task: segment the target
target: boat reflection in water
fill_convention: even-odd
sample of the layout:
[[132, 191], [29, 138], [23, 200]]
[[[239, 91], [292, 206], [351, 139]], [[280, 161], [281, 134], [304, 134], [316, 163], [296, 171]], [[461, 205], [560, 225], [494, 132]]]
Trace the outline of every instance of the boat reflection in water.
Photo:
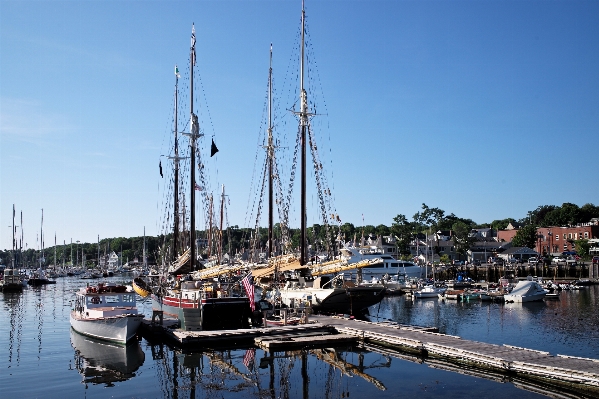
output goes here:
[[104, 384], [108, 387], [113, 385], [113, 383], [127, 380], [135, 376], [135, 373], [144, 362], [145, 355], [138, 341], [134, 339], [129, 344], [125, 345], [114, 344], [106, 341], [101, 341], [79, 334], [71, 328], [70, 334], [72, 347], [75, 349], [75, 367], [83, 377], [83, 383]]

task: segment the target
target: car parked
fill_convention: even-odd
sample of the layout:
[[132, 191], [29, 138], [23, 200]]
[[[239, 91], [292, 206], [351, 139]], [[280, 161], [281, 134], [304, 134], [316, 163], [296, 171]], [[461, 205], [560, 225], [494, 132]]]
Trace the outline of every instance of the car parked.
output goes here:
[[490, 263], [494, 266], [502, 265], [504, 264], [504, 260], [502, 258], [496, 257], [493, 257], [489, 258], [489, 263]]
[[595, 264], [599, 264], [599, 256], [593, 256], [592, 260], [592, 264], [595, 265]]
[[566, 259], [558, 256], [559, 257], [554, 257], [551, 262], [557, 265], [566, 264]]
[[539, 263], [539, 259], [536, 257], [530, 257], [528, 261], [528, 264], [531, 265], [537, 265]]

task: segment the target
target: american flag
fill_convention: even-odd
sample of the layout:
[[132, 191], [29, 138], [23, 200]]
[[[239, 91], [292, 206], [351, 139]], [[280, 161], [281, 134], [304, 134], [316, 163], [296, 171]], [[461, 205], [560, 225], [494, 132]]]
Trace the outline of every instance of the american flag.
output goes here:
[[247, 276], [242, 279], [242, 284], [248, 297], [250, 301], [250, 306], [253, 312], [255, 309], [254, 288], [251, 272], [250, 271]]
[[252, 349], [247, 349], [245, 354], [243, 358], [243, 364], [249, 369], [250, 369], [255, 357], [255, 348], [250, 348]]

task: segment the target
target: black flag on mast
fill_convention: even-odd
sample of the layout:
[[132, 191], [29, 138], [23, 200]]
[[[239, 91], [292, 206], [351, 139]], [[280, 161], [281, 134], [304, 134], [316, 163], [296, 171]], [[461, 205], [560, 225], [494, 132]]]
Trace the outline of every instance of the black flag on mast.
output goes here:
[[215, 155], [219, 150], [218, 149], [214, 142], [213, 138], [212, 140], [211, 149], [211, 157]]
[[163, 178], [163, 173], [162, 168], [161, 161], [159, 161], [159, 169], [161, 178]]

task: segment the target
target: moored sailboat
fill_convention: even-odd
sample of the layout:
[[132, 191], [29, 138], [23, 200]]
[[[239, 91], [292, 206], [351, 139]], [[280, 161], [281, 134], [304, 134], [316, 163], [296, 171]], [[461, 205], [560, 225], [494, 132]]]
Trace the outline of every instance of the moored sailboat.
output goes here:
[[[300, 165], [300, 224], [299, 257], [293, 261], [278, 265], [279, 259], [272, 257], [269, 261], [273, 268], [271, 284], [264, 292], [271, 295], [273, 301], [283, 306], [294, 307], [299, 304], [311, 306], [315, 311], [358, 314], [381, 301], [386, 291], [386, 287], [360, 286], [350, 281], [344, 281], [343, 274], [315, 277], [311, 274], [312, 269], [309, 265], [307, 226], [307, 199], [306, 189], [308, 173], [307, 168], [307, 149], [311, 154], [315, 169], [314, 173], [319, 194], [322, 221], [327, 229], [327, 240], [330, 240], [328, 220], [324, 195], [330, 195], [330, 190], [325, 189], [322, 168], [311, 128], [310, 118], [317, 114], [309, 108], [308, 93], [304, 86], [305, 57], [305, 9], [302, 1], [299, 78], [299, 111], [292, 112], [299, 118], [298, 134]], [[269, 143], [268, 148], [269, 180], [269, 235], [268, 242], [269, 258], [272, 254], [272, 176], [273, 147], [272, 142], [271, 97], [269, 94]], [[269, 71], [269, 93], [272, 91], [272, 66]], [[281, 266], [289, 270], [280, 276]], [[278, 282], [285, 280], [283, 286]], [[271, 66], [272, 64], [272, 47], [271, 49]], [[338, 221], [338, 217], [331, 218]], [[285, 225], [286, 220], [280, 225]]]

